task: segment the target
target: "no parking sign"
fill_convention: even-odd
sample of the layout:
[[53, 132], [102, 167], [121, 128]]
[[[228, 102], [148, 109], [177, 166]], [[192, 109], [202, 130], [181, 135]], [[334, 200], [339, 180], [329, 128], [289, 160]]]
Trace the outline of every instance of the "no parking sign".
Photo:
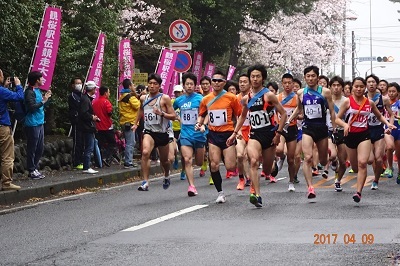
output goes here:
[[191, 56], [188, 52], [184, 51], [180, 50], [182, 51], [178, 51], [177, 60], [176, 59], [174, 70], [179, 73], [187, 72], [190, 68], [192, 64], [192, 60]]

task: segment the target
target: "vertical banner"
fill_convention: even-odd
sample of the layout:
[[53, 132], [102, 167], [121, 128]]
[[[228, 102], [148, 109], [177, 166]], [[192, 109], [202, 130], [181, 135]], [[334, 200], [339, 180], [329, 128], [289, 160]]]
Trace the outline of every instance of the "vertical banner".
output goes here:
[[227, 80], [231, 80], [233, 76], [236, 69], [236, 67], [231, 65], [229, 65], [229, 68], [227, 76]]
[[194, 56], [192, 70], [193, 74], [197, 77], [197, 84], [195, 85], [200, 85], [200, 80], [202, 76], [203, 55], [203, 53], [201, 52], [195, 51]]
[[177, 52], [166, 48], [162, 48], [160, 58], [156, 69], [156, 73], [159, 74], [162, 80], [161, 88], [163, 92], [163, 93], [168, 94], [174, 69], [177, 57]]
[[123, 80], [128, 79], [132, 80], [134, 69], [133, 53], [130, 44], [130, 40], [128, 39], [123, 39], [120, 41], [119, 48], [119, 82], [118, 91], [122, 90], [123, 88], [122, 84]]
[[[89, 68], [88, 74], [85, 82], [90, 81], [94, 81], [96, 85], [96, 86], [100, 87], [101, 86], [102, 74], [103, 63], [104, 59], [105, 39], [105, 34], [101, 32], [100, 31], [98, 38], [96, 46], [94, 51], [93, 58], [91, 64]], [[96, 97], [98, 93], [98, 90], [96, 90]]]
[[207, 76], [211, 78], [215, 71], [215, 65], [211, 63], [208, 63], [207, 61], [205, 68], [204, 76]]
[[30, 71], [40, 71], [43, 76], [43, 86], [40, 88], [44, 90], [49, 90], [51, 85], [56, 61], [60, 39], [61, 21], [61, 8], [46, 6], [45, 12], [43, 17], [35, 50]]
[[173, 71], [173, 73], [170, 86], [169, 89], [168, 94], [171, 98], [175, 96], [174, 95], [173, 90], [174, 86], [179, 84], [179, 73], [175, 71]]

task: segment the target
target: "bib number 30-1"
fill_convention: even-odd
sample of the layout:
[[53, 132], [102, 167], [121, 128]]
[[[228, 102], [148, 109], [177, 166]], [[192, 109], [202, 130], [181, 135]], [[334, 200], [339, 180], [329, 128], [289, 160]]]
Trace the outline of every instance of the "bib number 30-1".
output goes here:
[[266, 127], [271, 125], [271, 122], [268, 113], [264, 111], [256, 111], [250, 113], [250, 118], [251, 126], [254, 130], [255, 129]]

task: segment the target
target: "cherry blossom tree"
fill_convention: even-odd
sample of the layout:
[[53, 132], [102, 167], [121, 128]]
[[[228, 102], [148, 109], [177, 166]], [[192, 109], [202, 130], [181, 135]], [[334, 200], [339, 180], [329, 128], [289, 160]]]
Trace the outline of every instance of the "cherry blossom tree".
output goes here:
[[240, 63], [247, 65], [255, 61], [263, 63], [271, 67], [288, 69], [295, 73], [302, 73], [303, 68], [307, 65], [314, 64], [319, 66], [325, 68], [337, 61], [338, 52], [342, 50], [341, 35], [343, 31], [345, 0], [321, 0], [314, 3], [314, 7], [310, 13], [304, 14], [299, 13], [294, 15], [289, 16], [279, 12], [267, 23], [260, 25], [248, 18], [241, 34], [241, 54]]

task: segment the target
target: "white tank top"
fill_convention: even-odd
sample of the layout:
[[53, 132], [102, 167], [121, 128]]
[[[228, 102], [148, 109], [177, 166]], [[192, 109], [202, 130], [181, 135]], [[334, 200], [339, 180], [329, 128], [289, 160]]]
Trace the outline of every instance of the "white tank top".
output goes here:
[[[156, 102], [147, 104], [143, 109], [144, 113], [144, 129], [153, 132], [162, 133], [166, 133], [167, 131], [169, 120], [164, 118], [160, 115], [155, 114], [153, 111], [153, 107], [155, 107], [160, 110], [161, 110], [160, 102], [162, 96], [159, 96], [156, 100]], [[145, 100], [145, 104], [148, 100], [150, 95], [146, 95]]]

